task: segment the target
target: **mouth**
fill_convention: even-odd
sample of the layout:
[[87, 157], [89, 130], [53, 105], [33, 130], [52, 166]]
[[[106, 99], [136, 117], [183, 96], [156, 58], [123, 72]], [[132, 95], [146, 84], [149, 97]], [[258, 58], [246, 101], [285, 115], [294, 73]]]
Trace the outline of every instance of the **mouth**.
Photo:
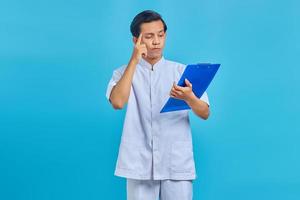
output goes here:
[[153, 48], [150, 50], [155, 51], [160, 51], [162, 49], [160, 48]]

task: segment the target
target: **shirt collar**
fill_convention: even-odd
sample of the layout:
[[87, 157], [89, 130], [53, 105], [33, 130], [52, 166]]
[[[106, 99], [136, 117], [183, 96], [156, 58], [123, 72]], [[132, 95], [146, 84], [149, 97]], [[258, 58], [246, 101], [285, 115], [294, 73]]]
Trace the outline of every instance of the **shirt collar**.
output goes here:
[[[146, 68], [151, 70], [152, 69], [152, 65], [143, 58], [140, 58], [139, 62], [139, 66], [140, 65], [144, 67], [146, 67]], [[164, 56], [162, 56], [160, 60], [156, 62], [153, 66], [153, 70], [154, 70], [159, 66], [165, 61]]]

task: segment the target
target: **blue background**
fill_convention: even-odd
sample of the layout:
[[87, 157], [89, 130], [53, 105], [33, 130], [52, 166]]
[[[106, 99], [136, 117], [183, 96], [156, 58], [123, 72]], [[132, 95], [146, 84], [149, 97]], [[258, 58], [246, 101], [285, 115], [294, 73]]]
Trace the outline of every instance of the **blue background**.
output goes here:
[[201, 120], [191, 113], [194, 147], [198, 178], [194, 185], [194, 199], [217, 200], [263, 199], [282, 200], [300, 200], [300, 150], [299, 105], [300, 95], [299, 84], [300, 26], [299, 1], [293, 0], [246, 0], [154, 1], [116, 0], [112, 1], [54, 0], [10, 0], [0, 2], [0, 199], [41, 200], [66, 200], [125, 199], [126, 194], [125, 179], [113, 176], [125, 111], [114, 111], [105, 98], [106, 87], [114, 69], [128, 62], [132, 49], [132, 43], [129, 27], [132, 18], [139, 12], [146, 9], [153, 9], [161, 13], [169, 28], [165, 56], [168, 59], [184, 63], [209, 62], [222, 63], [221, 68], [208, 90], [211, 106], [211, 116], [207, 121]]

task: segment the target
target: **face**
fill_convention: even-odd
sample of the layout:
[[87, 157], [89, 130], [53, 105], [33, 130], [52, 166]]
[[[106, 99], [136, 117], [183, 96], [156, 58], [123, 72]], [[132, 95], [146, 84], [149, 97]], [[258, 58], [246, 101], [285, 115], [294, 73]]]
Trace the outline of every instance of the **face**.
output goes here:
[[[161, 20], [151, 22], [147, 23], [143, 23], [141, 26], [142, 39], [141, 43], [145, 43], [147, 50], [147, 57], [150, 59], [156, 59], [161, 57], [162, 55], [163, 49], [165, 44], [166, 34], [164, 31], [164, 26]], [[138, 38], [134, 37], [134, 42], [136, 42]]]

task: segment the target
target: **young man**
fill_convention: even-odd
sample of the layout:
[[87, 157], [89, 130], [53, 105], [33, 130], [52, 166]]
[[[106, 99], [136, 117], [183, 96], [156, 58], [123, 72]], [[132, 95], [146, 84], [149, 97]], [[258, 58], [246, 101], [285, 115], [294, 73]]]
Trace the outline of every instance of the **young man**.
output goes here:
[[209, 103], [206, 91], [199, 100], [192, 91], [192, 84], [186, 79], [186, 87], [176, 86], [175, 82], [179, 80], [186, 66], [179, 63], [167, 60], [163, 56], [163, 51], [165, 44], [167, 27], [164, 21], [159, 14], [153, 11], [147, 10], [136, 15], [131, 24], [131, 32], [133, 36], [134, 47], [133, 52], [128, 64], [116, 69], [108, 85], [106, 96], [109, 100], [115, 109], [122, 109], [127, 103], [127, 108], [116, 167], [115, 175], [127, 178], [127, 200], [177, 200], [192, 200], [192, 182], [196, 177], [191, 132], [189, 121], [188, 110], [160, 113], [162, 107], [170, 96], [174, 98], [182, 99], [191, 107], [193, 112], [202, 119], [207, 119], [209, 115]]

